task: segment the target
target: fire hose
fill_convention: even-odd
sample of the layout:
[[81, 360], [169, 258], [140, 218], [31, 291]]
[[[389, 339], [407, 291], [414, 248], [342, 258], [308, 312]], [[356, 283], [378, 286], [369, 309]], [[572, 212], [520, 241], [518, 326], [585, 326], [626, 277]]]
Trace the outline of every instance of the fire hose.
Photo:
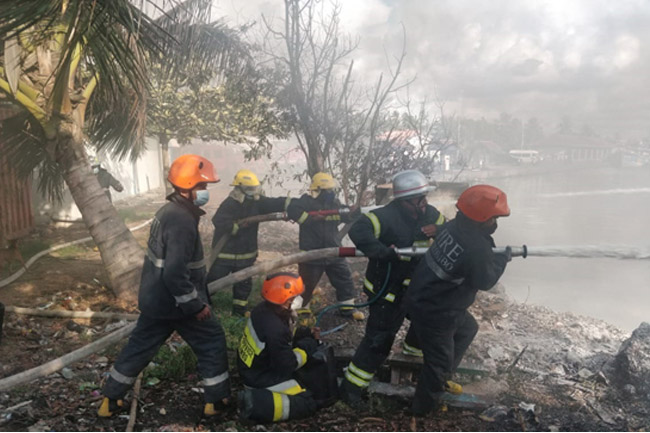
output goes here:
[[[360, 308], [368, 306], [380, 299], [387, 287], [391, 271], [391, 263], [389, 262], [387, 266], [387, 270], [385, 279], [380, 291], [375, 294], [370, 300], [364, 303], [352, 305], [355, 308]], [[511, 253], [511, 257], [519, 257], [526, 258], [528, 254], [528, 249], [525, 244], [520, 247], [498, 247], [492, 249], [495, 254], [505, 254], [508, 248], [510, 248]], [[428, 249], [423, 247], [410, 247], [405, 248], [394, 248], [399, 256], [411, 257], [424, 255]], [[365, 256], [365, 254], [359, 250], [349, 247], [340, 247], [340, 257], [350, 257]], [[324, 308], [318, 313], [315, 326], [318, 326], [322, 317], [326, 312], [340, 308], [344, 306], [349, 306], [349, 304], [334, 304]], [[334, 329], [326, 331], [320, 334], [325, 335], [334, 331]]]

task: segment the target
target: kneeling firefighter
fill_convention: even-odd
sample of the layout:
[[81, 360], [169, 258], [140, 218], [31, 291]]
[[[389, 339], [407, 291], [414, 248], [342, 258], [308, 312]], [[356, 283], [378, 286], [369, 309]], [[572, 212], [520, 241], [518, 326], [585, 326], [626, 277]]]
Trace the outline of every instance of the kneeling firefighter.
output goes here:
[[292, 335], [293, 318], [292, 305], [304, 290], [303, 280], [293, 273], [277, 273], [267, 277], [262, 288], [263, 301], [254, 308], [247, 322], [238, 350], [238, 367], [245, 389], [239, 396], [241, 419], [258, 422], [272, 422], [303, 418], [311, 415], [318, 409], [334, 403], [337, 398], [336, 373], [332, 348], [319, 341], [319, 329], [301, 327]]

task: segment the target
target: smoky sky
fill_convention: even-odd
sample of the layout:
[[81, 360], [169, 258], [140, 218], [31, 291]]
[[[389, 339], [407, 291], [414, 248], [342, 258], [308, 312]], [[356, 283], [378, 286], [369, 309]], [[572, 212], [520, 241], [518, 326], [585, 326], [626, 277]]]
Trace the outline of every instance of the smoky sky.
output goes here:
[[[577, 128], [587, 124], [598, 133], [615, 136], [637, 138], [650, 136], [650, 25], [650, 0], [563, 0], [545, 1], [511, 0], [342, 0], [341, 30], [360, 38], [359, 48], [352, 54], [358, 75], [369, 82], [380, 73], [388, 71], [388, 63], [401, 52], [404, 34], [406, 38], [406, 56], [403, 71], [404, 80], [416, 77], [408, 92], [413, 100], [436, 97], [445, 102], [446, 111], [464, 116], [494, 118], [503, 112], [525, 119], [537, 117], [547, 129], [551, 129], [567, 116]], [[259, 21], [260, 15], [283, 17], [282, 0], [250, 0], [245, 3], [232, 0], [214, 0], [214, 11], [232, 23]]]

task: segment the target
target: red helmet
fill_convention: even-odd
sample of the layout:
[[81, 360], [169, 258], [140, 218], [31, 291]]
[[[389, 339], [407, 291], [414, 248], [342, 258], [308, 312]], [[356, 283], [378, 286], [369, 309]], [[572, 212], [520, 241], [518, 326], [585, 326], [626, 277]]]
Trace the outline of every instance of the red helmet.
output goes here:
[[266, 300], [274, 304], [280, 305], [284, 304], [287, 300], [302, 294], [304, 291], [304, 286], [302, 278], [296, 274], [285, 272], [268, 275], [262, 286], [262, 297]]
[[498, 188], [488, 185], [475, 185], [465, 190], [458, 199], [456, 206], [463, 214], [473, 221], [484, 222], [494, 217], [510, 216], [510, 212], [506, 194]]
[[200, 183], [216, 183], [220, 181], [214, 170], [213, 164], [207, 159], [197, 155], [187, 154], [177, 158], [171, 165], [167, 179], [174, 186], [186, 190], [190, 190]]

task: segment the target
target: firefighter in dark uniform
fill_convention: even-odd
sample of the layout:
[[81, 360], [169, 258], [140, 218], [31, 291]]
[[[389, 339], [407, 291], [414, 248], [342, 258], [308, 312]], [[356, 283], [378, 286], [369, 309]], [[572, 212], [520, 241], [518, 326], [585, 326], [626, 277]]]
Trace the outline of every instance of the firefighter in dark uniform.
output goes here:
[[[394, 248], [429, 246], [439, 226], [445, 222], [444, 216], [434, 207], [427, 203], [426, 195], [431, 189], [425, 176], [417, 170], [408, 170], [398, 173], [393, 180], [393, 199], [388, 205], [364, 214], [352, 227], [349, 234], [356, 247], [368, 257], [364, 290], [369, 298], [381, 297], [370, 305], [365, 334], [352, 360], [348, 366], [341, 387], [341, 396], [344, 401], [353, 406], [361, 404], [362, 393], [368, 386], [378, 368], [389, 354], [396, 334], [402, 324], [406, 314], [403, 302], [416, 260], [410, 257], [399, 257]], [[414, 355], [421, 354], [414, 331], [409, 329], [403, 348], [404, 353]]]
[[496, 284], [511, 257], [510, 246], [503, 255], [491, 251], [495, 244], [491, 235], [497, 228], [497, 218], [510, 215], [506, 194], [498, 188], [487, 185], [477, 185], [464, 190], [457, 202], [457, 217], [440, 228], [434, 243], [426, 253], [414, 272], [407, 296], [407, 308], [424, 355], [424, 365], [418, 381], [412, 409], [414, 415], [425, 415], [433, 409], [441, 392], [462, 393], [462, 386], [450, 380], [478, 330], [478, 323], [467, 310], [474, 301], [478, 290], [488, 290]]
[[[297, 275], [290, 273], [278, 273], [267, 277], [262, 288], [263, 301], [254, 308], [247, 322], [238, 350], [238, 369], [246, 390], [240, 393], [240, 416], [243, 420], [262, 422], [281, 421], [306, 417], [314, 413], [318, 407], [324, 407], [323, 399], [318, 400], [319, 391], [311, 388], [317, 383], [313, 380], [330, 375], [333, 384], [332, 388], [336, 391], [336, 370], [333, 357], [323, 350], [324, 346], [319, 341], [319, 328], [301, 328], [293, 335], [292, 328], [294, 324], [292, 312], [292, 303], [304, 290], [302, 279]], [[306, 370], [310, 370], [307, 374], [300, 374]]]
[[[343, 207], [336, 196], [336, 182], [330, 174], [320, 172], [314, 175], [310, 187], [310, 194], [305, 194], [298, 199], [291, 202], [287, 210], [288, 217], [300, 224], [299, 237], [299, 249], [304, 251], [341, 246], [337, 238], [339, 225], [352, 220], [359, 215], [356, 207]], [[338, 311], [341, 315], [363, 321], [364, 315], [353, 307], [357, 293], [355, 289], [350, 270], [345, 258], [336, 257], [317, 260], [299, 264], [299, 273], [305, 285], [305, 291], [302, 296], [303, 304], [298, 313], [309, 313], [309, 306], [314, 289], [325, 272], [336, 291], [337, 303], [343, 305]], [[341, 209], [347, 211], [340, 214], [324, 215], [308, 215], [309, 211], [329, 211]]]
[[110, 416], [123, 405], [122, 398], [135, 381], [138, 375], [148, 364], [168, 337], [175, 331], [190, 345], [198, 360], [198, 370], [203, 379], [205, 405], [204, 416], [216, 415], [218, 409], [226, 403], [230, 393], [230, 386], [225, 335], [222, 327], [212, 312], [206, 282], [206, 274], [202, 244], [198, 229], [199, 218], [205, 213], [199, 208], [209, 200], [206, 184], [218, 182], [213, 166], [207, 159], [196, 155], [183, 155], [174, 161], [169, 172], [168, 179], [176, 191], [166, 198], [170, 201], [158, 211], [152, 223], [142, 273], [139, 295], [139, 307], [141, 314], [127, 344], [119, 356], [102, 391], [104, 396], [97, 415], [104, 417]]
[[[255, 263], [258, 253], [258, 231], [259, 223], [237, 223], [242, 219], [249, 217], [276, 212], [285, 212], [290, 202], [290, 197], [269, 198], [261, 195], [260, 183], [256, 175], [250, 170], [243, 169], [237, 172], [231, 184], [234, 188], [229, 195], [221, 204], [212, 219], [214, 230], [211, 257], [214, 262], [209, 269], [208, 278], [208, 283], [251, 266]], [[252, 278], [233, 284], [233, 303], [232, 310], [235, 315], [244, 316], [247, 310], [248, 298], [252, 289]]]
[[96, 176], [100, 185], [112, 203], [112, 198], [110, 189], [111, 187], [118, 192], [122, 192], [124, 189], [123, 185], [110, 173], [105, 169], [101, 165], [98, 159], [94, 157], [93, 162], [91, 167], [93, 172]]

